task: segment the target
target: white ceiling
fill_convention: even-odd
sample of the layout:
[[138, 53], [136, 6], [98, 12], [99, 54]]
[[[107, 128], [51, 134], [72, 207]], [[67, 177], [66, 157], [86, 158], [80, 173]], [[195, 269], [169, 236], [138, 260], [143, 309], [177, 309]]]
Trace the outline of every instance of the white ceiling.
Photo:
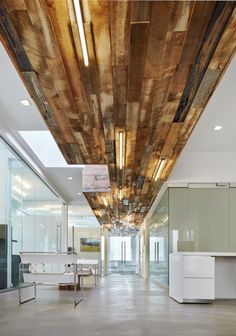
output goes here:
[[[36, 131], [42, 134], [40, 131], [47, 131], [46, 125], [37, 108], [28, 93], [21, 79], [6, 52], [2, 44], [0, 42], [0, 135], [16, 150], [21, 153], [22, 156], [47, 183], [50, 184], [59, 196], [67, 202], [71, 203], [84, 204], [89, 207], [88, 203], [83, 194], [78, 195], [82, 190], [82, 173], [83, 167], [68, 166], [64, 168], [46, 168], [20, 134], [19, 132], [23, 132]], [[31, 106], [22, 106], [20, 99], [29, 99]], [[96, 181], [96, 166], [94, 166], [94, 178]], [[91, 175], [88, 181], [88, 186], [91, 186]], [[74, 178], [70, 181], [68, 177]]]
[[[236, 57], [234, 57], [219, 85], [213, 95], [193, 132], [183, 150], [168, 180], [172, 182], [236, 182]], [[214, 126], [223, 126], [222, 131], [215, 131]]]

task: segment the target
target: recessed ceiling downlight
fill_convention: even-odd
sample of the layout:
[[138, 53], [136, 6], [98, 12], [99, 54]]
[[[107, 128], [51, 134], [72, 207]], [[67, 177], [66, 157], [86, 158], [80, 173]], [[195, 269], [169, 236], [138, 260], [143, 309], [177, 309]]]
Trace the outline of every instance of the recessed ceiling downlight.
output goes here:
[[223, 126], [218, 125], [213, 128], [215, 129], [213, 130], [218, 131], [222, 130]]
[[27, 99], [24, 99], [20, 100], [20, 101], [23, 106], [30, 106], [31, 104], [29, 100]]

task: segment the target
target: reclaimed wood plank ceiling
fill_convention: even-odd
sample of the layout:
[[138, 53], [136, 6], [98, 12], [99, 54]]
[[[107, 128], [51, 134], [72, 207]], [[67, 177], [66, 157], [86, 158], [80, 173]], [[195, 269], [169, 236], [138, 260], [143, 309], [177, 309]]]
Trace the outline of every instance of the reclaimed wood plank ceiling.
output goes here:
[[[73, 0], [0, 0], [1, 40], [7, 49], [27, 87], [68, 163], [107, 164], [109, 169], [111, 188], [111, 193], [87, 193], [86, 196], [101, 224], [111, 226], [115, 221], [118, 225], [127, 224], [139, 226], [164, 182], [168, 177], [181, 151], [235, 52], [236, 44], [236, 15], [235, 2], [203, 1], [126, 1], [82, 0], [80, 4], [82, 13], [89, 60], [89, 65], [85, 67]], [[120, 132], [122, 132], [122, 145], [123, 153], [120, 153]], [[162, 163], [162, 170], [157, 169]]]

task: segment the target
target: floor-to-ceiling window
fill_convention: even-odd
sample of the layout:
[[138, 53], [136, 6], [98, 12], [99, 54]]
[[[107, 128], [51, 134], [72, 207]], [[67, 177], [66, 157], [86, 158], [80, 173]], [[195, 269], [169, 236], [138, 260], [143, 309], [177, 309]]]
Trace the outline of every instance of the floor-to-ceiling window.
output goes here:
[[63, 217], [63, 203], [19, 157], [9, 148], [3, 140], [0, 140], [0, 216], [1, 220], [0, 225], [0, 290], [9, 287], [17, 286], [18, 282], [18, 268], [20, 260], [20, 251], [39, 252], [55, 252], [61, 250], [61, 229]]

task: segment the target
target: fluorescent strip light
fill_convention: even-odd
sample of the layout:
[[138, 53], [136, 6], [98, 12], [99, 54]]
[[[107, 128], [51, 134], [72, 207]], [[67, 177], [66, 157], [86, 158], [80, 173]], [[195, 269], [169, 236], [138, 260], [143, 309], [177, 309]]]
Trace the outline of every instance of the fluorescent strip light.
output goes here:
[[123, 132], [119, 132], [119, 166], [121, 170], [123, 167]]
[[122, 189], [120, 189], [119, 192], [119, 199], [122, 200], [123, 194]]
[[166, 159], [161, 159], [160, 163], [159, 164], [155, 178], [155, 180], [156, 182], [159, 177], [160, 177], [161, 173], [166, 161]]
[[81, 10], [79, 0], [74, 0], [74, 5], [76, 16], [78, 29], [79, 31], [80, 38], [82, 50], [84, 61], [85, 66], [88, 66], [89, 64], [88, 54], [86, 42], [85, 36], [83, 23], [82, 18]]
[[105, 207], [109, 206], [108, 205], [108, 202], [106, 197], [104, 195], [103, 200]]

